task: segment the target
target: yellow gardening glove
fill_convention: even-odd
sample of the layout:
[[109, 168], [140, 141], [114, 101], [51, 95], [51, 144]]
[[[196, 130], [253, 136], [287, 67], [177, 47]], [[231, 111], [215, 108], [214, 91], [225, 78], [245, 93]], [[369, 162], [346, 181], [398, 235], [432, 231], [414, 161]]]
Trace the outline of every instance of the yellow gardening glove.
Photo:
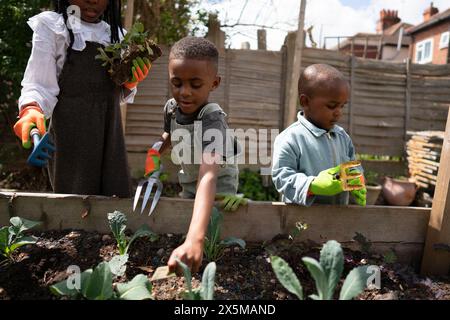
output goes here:
[[246, 198], [244, 198], [242, 194], [217, 194], [216, 196], [216, 200], [221, 200], [220, 205], [220, 207], [224, 209], [226, 211], [235, 211], [242, 205], [247, 205], [249, 200]]
[[[365, 186], [359, 190], [354, 190], [350, 192], [351, 194], [354, 198], [357, 204], [361, 206], [366, 206], [366, 202], [367, 188], [366, 190], [364, 176], [355, 179], [353, 179], [349, 181], [349, 185], [361, 185]], [[353, 172], [360, 173], [360, 171], [355, 169]]]
[[319, 173], [319, 174], [312, 182], [310, 186], [309, 190], [313, 195], [328, 196], [333, 196], [343, 192], [343, 186], [341, 180], [336, 179], [336, 175], [340, 173], [340, 166], [336, 166], [336, 167], [325, 170]]

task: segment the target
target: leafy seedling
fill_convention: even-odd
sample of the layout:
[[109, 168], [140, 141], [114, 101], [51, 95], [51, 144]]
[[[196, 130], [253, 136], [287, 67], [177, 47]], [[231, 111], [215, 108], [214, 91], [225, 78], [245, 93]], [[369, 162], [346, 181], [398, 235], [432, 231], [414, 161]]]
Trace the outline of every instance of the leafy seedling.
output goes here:
[[129, 240], [125, 234], [127, 220], [126, 215], [119, 211], [115, 211], [112, 213], [108, 213], [108, 219], [110, 227], [114, 236], [116, 240], [120, 255], [124, 255], [128, 252], [129, 248], [134, 241], [135, 240], [140, 237], [148, 237], [151, 241], [155, 241], [159, 238], [156, 234], [151, 231], [147, 225], [142, 225], [133, 235]]
[[295, 227], [289, 236], [289, 239], [293, 241], [299, 236], [303, 233], [303, 231], [307, 230], [308, 229], [308, 225], [305, 223], [304, 223], [297, 221], [295, 225]]
[[364, 235], [358, 232], [356, 232], [354, 238], [353, 236], [353, 240], [357, 242], [359, 246], [361, 251], [367, 255], [370, 255], [371, 251], [372, 244], [371, 243]]
[[[334, 292], [342, 274], [344, 267], [344, 255], [340, 244], [335, 241], [328, 241], [322, 248], [319, 261], [309, 257], [304, 257], [302, 260], [305, 264], [315, 282], [317, 294], [308, 296], [312, 299], [317, 300], [329, 300], [333, 299]], [[276, 256], [271, 256], [271, 264], [277, 278], [284, 287], [290, 292], [295, 295], [301, 300], [303, 300], [303, 289], [299, 280], [286, 261], [281, 258]], [[367, 271], [370, 266], [362, 266], [353, 269], [347, 276], [341, 289], [339, 299], [342, 300], [348, 300], [352, 299], [361, 293], [367, 285], [367, 281], [370, 275]]]
[[397, 256], [394, 251], [394, 250], [390, 249], [392, 250], [390, 250], [383, 254], [383, 262], [387, 264], [392, 264], [396, 262], [397, 260]]
[[202, 280], [200, 287], [195, 289], [192, 288], [192, 276], [190, 270], [187, 265], [182, 262], [177, 258], [176, 259], [177, 263], [180, 265], [183, 270], [185, 281], [186, 287], [187, 289], [183, 297], [187, 300], [213, 300], [214, 294], [214, 286], [215, 278], [216, 266], [215, 262], [210, 262], [206, 267], [203, 273]]
[[223, 215], [217, 208], [213, 207], [210, 220], [208, 227], [207, 234], [205, 238], [204, 246], [204, 250], [205, 258], [209, 261], [217, 261], [223, 256], [225, 248], [238, 245], [243, 249], [245, 249], [246, 244], [244, 240], [232, 237], [221, 240], [221, 228], [223, 220]]
[[113, 280], [119, 275], [114, 272], [119, 271], [120, 274], [123, 270], [120, 266], [123, 262], [122, 256], [117, 256], [120, 258], [114, 259], [109, 262], [102, 262], [93, 269], [86, 270], [80, 274], [76, 274], [69, 276], [69, 278], [51, 286], [50, 289], [53, 294], [60, 296], [66, 296], [72, 299], [103, 300], [139, 300], [152, 299], [152, 285], [146, 276], [141, 274], [137, 275], [130, 281], [126, 283], [117, 283], [114, 287]]
[[10, 219], [11, 226], [7, 226], [0, 228], [0, 254], [7, 258], [9, 262], [13, 261], [12, 255], [15, 250], [24, 245], [29, 244], [36, 244], [37, 238], [33, 236], [26, 236], [24, 232], [40, 224], [40, 222], [33, 221], [22, 218], [16, 216]]
[[133, 66], [133, 61], [139, 57], [148, 63], [152, 63], [162, 55], [161, 48], [152, 40], [148, 37], [148, 32], [144, 32], [144, 25], [137, 21], [132, 27], [130, 31], [125, 35], [123, 40], [119, 43], [112, 44], [103, 49], [102, 47], [98, 49], [100, 53], [96, 58], [102, 61], [104, 66], [108, 68], [108, 72], [114, 82], [119, 86], [123, 85], [126, 82], [132, 80], [132, 75], [131, 71]]

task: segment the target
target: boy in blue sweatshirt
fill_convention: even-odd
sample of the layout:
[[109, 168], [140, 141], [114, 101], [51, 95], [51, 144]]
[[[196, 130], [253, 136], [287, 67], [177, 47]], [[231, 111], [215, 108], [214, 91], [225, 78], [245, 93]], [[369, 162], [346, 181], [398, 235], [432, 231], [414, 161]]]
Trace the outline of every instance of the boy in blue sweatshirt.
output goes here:
[[[293, 203], [305, 206], [309, 206], [314, 203], [329, 204], [349, 204], [349, 192], [344, 192], [342, 182], [337, 176], [340, 171], [340, 164], [355, 160], [355, 150], [350, 137], [337, 123], [341, 117], [349, 96], [349, 85], [341, 72], [331, 66], [323, 64], [316, 64], [307, 67], [301, 75], [298, 84], [299, 98], [303, 111], [298, 113], [298, 121], [293, 124], [277, 136], [274, 145], [272, 176], [274, 184], [286, 203]], [[366, 188], [350, 192], [360, 206], [366, 206]]]

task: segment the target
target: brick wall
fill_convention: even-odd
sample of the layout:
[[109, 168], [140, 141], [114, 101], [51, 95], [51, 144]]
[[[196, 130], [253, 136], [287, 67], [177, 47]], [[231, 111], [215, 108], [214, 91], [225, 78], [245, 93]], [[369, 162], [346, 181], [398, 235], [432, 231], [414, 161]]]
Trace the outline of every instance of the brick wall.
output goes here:
[[448, 54], [448, 47], [444, 49], [440, 49], [439, 47], [441, 36], [441, 34], [445, 32], [450, 30], [450, 21], [446, 22], [431, 28], [423, 30], [423, 31], [413, 35], [412, 54], [411, 58], [415, 63], [416, 55], [416, 44], [421, 41], [433, 38], [433, 59], [432, 64], [447, 64]]

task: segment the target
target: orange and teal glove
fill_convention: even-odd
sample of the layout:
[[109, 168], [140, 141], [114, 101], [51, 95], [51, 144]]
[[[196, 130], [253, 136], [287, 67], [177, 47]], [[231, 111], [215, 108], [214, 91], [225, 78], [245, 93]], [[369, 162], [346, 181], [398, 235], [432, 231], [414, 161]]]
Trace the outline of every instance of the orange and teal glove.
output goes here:
[[143, 58], [139, 57], [133, 60], [133, 65], [131, 73], [132, 73], [132, 79], [124, 84], [124, 88], [125, 87], [130, 90], [134, 89], [134, 88], [148, 76], [149, 71], [151, 67], [151, 63], [149, 59], [147, 58]]
[[[364, 187], [358, 190], [354, 190], [350, 192], [351, 194], [354, 198], [357, 204], [361, 206], [366, 206], [366, 200], [367, 190], [365, 186], [365, 180], [363, 175], [360, 177], [349, 181], [349, 185], [363, 185]], [[360, 171], [355, 169], [354, 172], [356, 173], [360, 173]]]
[[341, 180], [337, 179], [336, 176], [340, 171], [340, 166], [336, 166], [336, 167], [325, 170], [319, 173], [319, 174], [312, 182], [309, 189], [311, 195], [329, 196], [333, 196], [343, 192], [343, 186]]
[[36, 127], [42, 137], [46, 132], [46, 127], [45, 118], [42, 110], [36, 102], [32, 104], [27, 106], [22, 109], [19, 114], [19, 119], [14, 126], [14, 131], [16, 135], [20, 138], [22, 142], [22, 146], [27, 149], [31, 148], [32, 144], [30, 137], [30, 130]]

